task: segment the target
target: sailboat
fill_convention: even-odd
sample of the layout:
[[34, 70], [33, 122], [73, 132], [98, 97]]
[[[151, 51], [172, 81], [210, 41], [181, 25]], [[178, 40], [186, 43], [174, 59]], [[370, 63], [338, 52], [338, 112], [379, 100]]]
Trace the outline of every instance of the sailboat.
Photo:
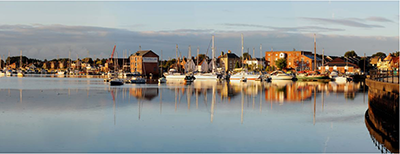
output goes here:
[[176, 65], [176, 69], [170, 69], [168, 72], [164, 73], [164, 75], [168, 81], [171, 80], [185, 80], [186, 76], [190, 76], [188, 77], [193, 78], [195, 77], [192, 75], [186, 75], [182, 73], [179, 70], [178, 72], [179, 68], [180, 62], [178, 58], [178, 45], [176, 45], [176, 55], [178, 62], [174, 65]]
[[19, 66], [20, 64], [20, 69], [18, 71], [17, 76], [19, 77], [23, 77], [24, 75], [23, 71], [22, 70], [22, 51], [21, 49], [20, 59], [20, 63]]
[[[161, 73], [161, 78], [158, 79], [158, 82], [161, 83], [165, 83], [167, 81], [165, 77], [163, 75], [163, 70], [161, 67], [161, 71], [160, 75]], [[162, 63], [162, 49], [161, 51], [161, 65]]]
[[[122, 85], [124, 84], [124, 81], [123, 80], [116, 77], [112, 79], [111, 79], [109, 83], [110, 83], [111, 86]], [[117, 66], [118, 62], [117, 63], [114, 59], [114, 72], [117, 72], [115, 70]]]
[[195, 80], [217, 80], [219, 76], [215, 71], [216, 69], [215, 51], [214, 40], [214, 34], [212, 37], [212, 59], [209, 65], [210, 66], [212, 71], [207, 73], [198, 73], [193, 76], [197, 79]]

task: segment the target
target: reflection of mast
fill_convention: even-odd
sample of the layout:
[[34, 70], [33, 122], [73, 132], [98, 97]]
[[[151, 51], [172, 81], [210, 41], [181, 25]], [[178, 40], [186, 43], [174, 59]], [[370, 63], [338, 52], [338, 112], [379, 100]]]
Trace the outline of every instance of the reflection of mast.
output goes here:
[[192, 94], [191, 91], [192, 88], [188, 88], [187, 91], [187, 98], [188, 106], [188, 110], [190, 110], [190, 107], [191, 95]]
[[178, 90], [176, 86], [175, 89], [175, 113], [177, 110], [177, 103], [178, 95], [177, 97], [178, 93]]
[[322, 112], [324, 109], [324, 90], [322, 90]]
[[212, 89], [213, 97], [212, 95], [211, 109], [211, 124], [213, 122], [214, 110], [216, 98], [215, 97], [216, 93], [215, 95], [216, 92], [215, 87], [214, 85]]
[[[260, 97], [259, 95], [260, 99], [260, 114], [262, 111], [262, 92], [260, 92]], [[262, 89], [261, 88], [261, 90], [262, 90]]]
[[22, 103], [22, 89], [20, 89], [20, 103]]
[[115, 91], [111, 90], [111, 94], [113, 99], [113, 107], [114, 121], [114, 125], [116, 125], [116, 119], [115, 106], [116, 104], [115, 99], [114, 92]]
[[241, 89], [241, 124], [243, 124], [243, 115], [244, 101], [244, 95], [243, 97], [244, 93], [243, 95], [243, 89]]
[[313, 114], [313, 125], [315, 125], [315, 121], [316, 109], [316, 89], [314, 86], [314, 101]]
[[198, 89], [196, 89], [196, 109], [198, 109]]
[[162, 112], [162, 88], [160, 88], [160, 115]]

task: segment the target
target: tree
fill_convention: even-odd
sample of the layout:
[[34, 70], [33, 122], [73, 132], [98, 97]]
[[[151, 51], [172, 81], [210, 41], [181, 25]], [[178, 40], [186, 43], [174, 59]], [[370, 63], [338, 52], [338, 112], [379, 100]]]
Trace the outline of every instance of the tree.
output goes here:
[[250, 54], [248, 52], [244, 52], [246, 53], [243, 53], [243, 58], [246, 59], [251, 59], [252, 58]]
[[352, 51], [347, 51], [344, 55], [344, 57], [358, 57], [358, 56], [354, 50], [350, 50]]
[[393, 52], [392, 55], [393, 56], [398, 57], [399, 55], [399, 51], [395, 51], [397, 52]]
[[378, 52], [374, 54], [373, 53], [372, 57], [386, 57], [386, 54], [382, 52]]
[[239, 63], [240, 62], [236, 62], [235, 67], [236, 68], [240, 68]]
[[287, 67], [287, 62], [285, 58], [281, 58], [277, 60], [276, 59], [275, 63], [278, 69], [282, 70], [282, 69]]

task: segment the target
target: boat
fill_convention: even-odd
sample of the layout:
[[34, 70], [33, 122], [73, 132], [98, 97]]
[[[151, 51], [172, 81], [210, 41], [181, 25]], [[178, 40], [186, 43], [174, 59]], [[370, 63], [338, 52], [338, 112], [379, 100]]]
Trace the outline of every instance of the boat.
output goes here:
[[58, 72], [57, 70], [57, 75], [65, 75], [67, 73], [64, 71], [59, 70]]
[[0, 71], [0, 77], [6, 76], [4, 75], [6, 74], [2, 71]]
[[112, 86], [123, 85], [124, 84], [123, 80], [117, 78], [113, 78], [115, 79], [110, 80], [110, 85]]
[[158, 79], [158, 82], [160, 83], [164, 83], [168, 80], [164, 77], [162, 77]]
[[146, 79], [139, 77], [133, 77], [130, 79], [130, 83], [134, 83], [138, 84], [142, 83], [146, 83]]
[[185, 83], [188, 84], [193, 82], [196, 78], [192, 75], [186, 75], [184, 79]]
[[7, 78], [8, 77], [12, 76], [12, 70], [7, 70], [6, 73]]
[[22, 70], [20, 70], [19, 72], [18, 70], [17, 76], [20, 77], [24, 77], [24, 74]]
[[334, 77], [334, 81], [338, 83], [346, 83], [348, 80], [349, 79], [345, 76], [336, 76], [338, 77]]
[[329, 76], [324, 74], [320, 74], [320, 73], [316, 71], [315, 72], [313, 71], [309, 71], [311, 72], [306, 72], [298, 74], [296, 77], [298, 80], [309, 81], [321, 81], [325, 80], [329, 81], [330, 79], [330, 77]]
[[214, 73], [198, 73], [193, 76], [197, 79], [195, 80], [216, 80], [218, 79], [218, 75]]
[[271, 73], [270, 76], [271, 80], [293, 80], [295, 77], [292, 76], [283, 72], [284, 71], [275, 71]]
[[187, 75], [184, 75], [180, 73], [175, 69], [171, 69], [167, 72], [169, 73], [164, 73], [165, 78], [168, 80], [184, 80], [186, 76]]

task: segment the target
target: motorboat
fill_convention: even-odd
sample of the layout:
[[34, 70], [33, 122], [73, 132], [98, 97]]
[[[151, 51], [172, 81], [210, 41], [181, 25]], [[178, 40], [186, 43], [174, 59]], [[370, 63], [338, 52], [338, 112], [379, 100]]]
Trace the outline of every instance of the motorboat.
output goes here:
[[123, 85], [124, 84], [123, 80], [117, 78], [113, 78], [115, 79], [110, 80], [110, 85], [113, 86]]
[[336, 76], [338, 77], [334, 77], [334, 81], [338, 83], [346, 83], [348, 80], [349, 79], [345, 76]]
[[270, 76], [271, 80], [293, 80], [295, 77], [292, 76], [283, 72], [284, 71], [275, 71], [273, 72], [272, 72]]
[[164, 83], [168, 80], [164, 77], [162, 77], [158, 79], [158, 82], [160, 83]]
[[311, 72], [300, 73], [295, 77], [299, 80], [329, 80], [330, 78], [329, 76], [324, 74], [320, 74], [319, 72], [309, 71]]
[[164, 77], [165, 76], [167, 80], [184, 80], [186, 76], [186, 75], [180, 73], [176, 70], [174, 69], [170, 69], [168, 73], [164, 73]]
[[218, 79], [218, 75], [214, 73], [198, 73], [193, 76], [197, 79], [195, 80], [216, 80]]
[[186, 83], [187, 82], [193, 82], [196, 78], [195, 79], [194, 75], [186, 75], [184, 79]]
[[139, 77], [133, 77], [130, 79], [130, 83], [134, 83], [138, 84], [142, 83], [146, 83], [146, 79]]

